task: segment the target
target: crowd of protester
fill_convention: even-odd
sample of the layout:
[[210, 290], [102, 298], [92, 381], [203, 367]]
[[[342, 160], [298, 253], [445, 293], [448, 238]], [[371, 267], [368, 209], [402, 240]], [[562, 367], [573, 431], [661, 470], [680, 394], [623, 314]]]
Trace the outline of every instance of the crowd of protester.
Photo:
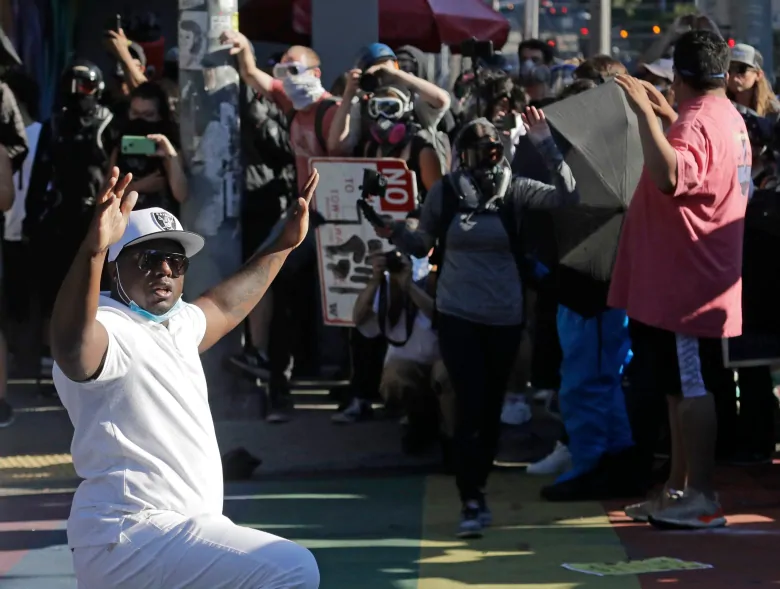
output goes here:
[[[769, 461], [774, 451], [773, 413], [777, 406], [769, 366], [731, 370], [724, 367], [720, 339], [741, 335], [742, 230], [749, 191], [769, 185], [776, 179], [769, 150], [752, 131], [742, 153], [735, 153], [734, 136], [748, 138], [752, 121], [780, 112], [758, 50], [742, 43], [730, 49], [715, 31], [697, 30], [678, 37], [661, 58], [640, 65], [631, 77], [624, 64], [604, 54], [570, 64], [557, 61], [549, 44], [530, 38], [519, 45], [520, 70], [513, 71], [499, 53], [473, 62], [449, 90], [432, 83], [426, 55], [414, 47], [367, 46], [328, 92], [322, 83], [319, 56], [309, 47], [294, 46], [268, 63], [257, 60], [250, 41], [238, 32], [224, 33], [241, 75], [242, 154], [245, 178], [242, 206], [242, 246], [247, 259], [264, 244], [306, 184], [311, 157], [401, 158], [416, 175], [420, 208], [406, 220], [377, 227], [377, 237], [392, 242], [392, 252], [373, 256], [371, 280], [357, 299], [344, 369], [351, 383], [339, 390], [334, 423], [352, 423], [375, 417], [372, 406], [381, 401], [385, 413], [402, 419], [402, 449], [413, 454], [440, 446], [445, 467], [454, 474], [463, 509], [458, 534], [473, 537], [492, 522], [485, 494], [503, 424], [518, 425], [531, 419], [535, 402], [562, 421], [565, 432], [548, 457], [528, 467], [528, 473], [560, 475], [541, 492], [550, 501], [639, 497], [661, 476], [667, 480], [660, 495], [625, 510], [635, 520], [689, 528], [715, 527], [726, 523], [711, 482], [715, 460], [749, 463]], [[179, 153], [176, 68], [148, 80], [143, 50], [120, 31], [107, 31], [106, 46], [118, 65], [109, 78], [91, 62], [76, 59], [63, 74], [54, 113], [38, 113], [35, 85], [19, 71], [3, 73], [0, 145], [0, 208], [5, 214], [3, 266], [4, 339], [0, 339], [0, 427], [12, 424], [14, 411], [4, 398], [8, 373], [40, 378], [51, 366], [48, 323], [58, 291], [92, 219], [96, 199], [114, 166], [134, 177], [128, 189], [139, 192], [138, 209], [159, 207], [175, 214], [188, 195], [186, 165]], [[592, 312], [584, 315], [560, 303], [563, 281], [553, 272], [541, 272], [518, 253], [529, 232], [550, 231], [541, 212], [578, 204], [577, 182], [545, 120], [545, 107], [615, 79], [638, 117], [646, 167], [625, 222], [610, 294], [595, 295]], [[316, 243], [313, 230], [289, 258], [267, 294], [246, 320], [243, 350], [228, 360], [267, 387], [271, 422], [293, 419], [292, 378], [321, 376], [316, 347], [318, 314]], [[120, 150], [123, 136], [143, 136], [155, 142], [155, 153], [129, 156]], [[655, 459], [659, 452], [670, 457], [659, 475]]]

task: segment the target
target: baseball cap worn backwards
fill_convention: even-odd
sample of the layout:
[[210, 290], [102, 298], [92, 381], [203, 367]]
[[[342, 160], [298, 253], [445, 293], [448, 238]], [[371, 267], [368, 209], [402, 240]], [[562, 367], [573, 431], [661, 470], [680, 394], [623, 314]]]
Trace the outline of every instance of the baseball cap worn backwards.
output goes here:
[[195, 233], [184, 230], [180, 222], [174, 215], [159, 207], [136, 210], [130, 213], [128, 224], [121, 239], [109, 248], [108, 261], [114, 262], [124, 248], [157, 239], [164, 239], [176, 242], [182, 246], [187, 257], [192, 257], [203, 248], [205, 241], [203, 237]]

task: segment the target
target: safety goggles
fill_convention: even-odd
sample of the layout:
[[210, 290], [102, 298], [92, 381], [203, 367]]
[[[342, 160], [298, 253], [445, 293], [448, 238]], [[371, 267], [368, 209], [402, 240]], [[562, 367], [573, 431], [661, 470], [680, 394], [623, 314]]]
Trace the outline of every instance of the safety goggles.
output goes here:
[[371, 97], [368, 102], [368, 114], [372, 119], [376, 119], [380, 117], [395, 119], [399, 118], [408, 112], [409, 108], [409, 103], [397, 97]]
[[491, 167], [501, 162], [504, 156], [504, 149], [501, 142], [486, 141], [466, 149], [460, 154], [462, 166], [468, 169], [474, 169]]
[[277, 79], [283, 79], [287, 77], [301, 75], [314, 68], [306, 66], [304, 64], [297, 62], [289, 62], [285, 63], [278, 63], [273, 66], [273, 76]]
[[189, 258], [182, 254], [152, 250], [147, 250], [137, 254], [137, 264], [139, 269], [146, 274], [152, 273], [157, 270], [162, 266], [163, 262], [167, 264], [173, 277], [183, 276], [186, 272], [189, 266]]

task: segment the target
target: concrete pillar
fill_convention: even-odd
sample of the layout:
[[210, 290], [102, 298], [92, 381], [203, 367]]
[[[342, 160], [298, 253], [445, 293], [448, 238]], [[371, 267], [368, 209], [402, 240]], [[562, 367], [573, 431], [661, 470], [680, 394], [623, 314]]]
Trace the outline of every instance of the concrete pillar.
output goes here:
[[327, 89], [338, 76], [353, 67], [357, 53], [363, 46], [379, 41], [379, 0], [311, 0], [312, 18], [312, 47], [321, 58], [323, 77], [323, 83]]
[[[182, 151], [188, 164], [189, 196], [182, 206], [181, 220], [185, 227], [206, 237], [205, 249], [194, 257], [186, 278], [185, 297], [190, 301], [237, 270], [241, 263], [241, 253], [238, 220], [241, 181], [239, 127], [239, 76], [225, 50], [220, 49], [219, 36], [223, 31], [237, 26], [238, 0], [179, 0], [179, 21], [178, 44], [180, 55], [180, 119]], [[240, 351], [240, 330], [236, 330], [202, 356], [211, 398], [212, 410], [216, 418], [246, 415], [251, 403], [250, 383], [225, 370], [223, 360], [228, 354]]]
[[739, 0], [739, 2], [733, 1], [731, 5], [731, 16], [732, 24], [731, 33], [737, 42], [747, 43], [760, 51], [764, 59], [764, 69], [770, 80], [774, 79], [773, 46], [772, 0]]
[[612, 26], [611, 19], [611, 4], [610, 0], [590, 0], [591, 25], [590, 28], [590, 55], [604, 54], [608, 55], [612, 54], [611, 30]]
[[525, 5], [525, 17], [523, 35], [524, 40], [539, 38], [539, 15], [540, 5], [539, 0], [526, 0]]

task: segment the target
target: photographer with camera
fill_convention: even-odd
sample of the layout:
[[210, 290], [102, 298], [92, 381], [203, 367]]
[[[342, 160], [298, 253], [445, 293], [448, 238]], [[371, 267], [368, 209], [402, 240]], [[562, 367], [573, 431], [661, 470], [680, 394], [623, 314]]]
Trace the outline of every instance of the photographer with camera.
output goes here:
[[445, 134], [435, 129], [450, 106], [449, 94], [433, 84], [400, 69], [395, 53], [385, 44], [375, 43], [365, 48], [361, 53], [354, 69], [349, 72], [342, 102], [335, 114], [328, 138], [328, 147], [331, 152], [353, 152], [356, 157], [383, 157], [403, 159], [417, 177], [419, 199], [423, 200], [428, 190], [449, 169], [451, 156], [449, 142]]
[[[426, 449], [440, 438], [437, 426], [441, 418], [443, 438], [452, 430], [452, 396], [446, 394], [446, 387], [436, 386], [434, 373], [441, 374], [441, 370], [434, 371], [434, 367], [440, 360], [438, 339], [431, 323], [434, 307], [435, 276], [430, 274], [418, 280], [414, 279], [412, 261], [406, 256], [395, 250], [374, 255], [371, 260], [373, 272], [370, 282], [355, 302], [353, 318], [358, 330], [366, 338], [384, 338], [388, 343], [379, 389], [383, 400], [388, 407], [399, 406], [406, 420], [402, 443], [405, 453], [415, 454]], [[437, 401], [435, 389], [442, 390], [443, 396]]]
[[520, 222], [526, 210], [536, 208], [554, 208], [576, 203], [578, 198], [572, 173], [555, 144], [543, 113], [530, 107], [522, 119], [528, 135], [536, 143], [552, 173], [553, 184], [545, 184], [520, 177], [514, 177], [506, 160], [499, 131], [486, 118], [470, 122], [458, 135], [455, 146], [461, 166], [434, 186], [424, 204], [419, 227], [411, 232], [404, 223], [376, 227], [378, 236], [391, 239], [400, 251], [422, 257], [436, 244], [439, 258], [435, 320], [444, 364], [452, 381], [457, 401], [457, 417], [453, 459], [462, 506], [462, 518], [458, 534], [462, 537], [481, 536], [482, 528], [492, 520], [485, 501], [485, 486], [498, 447], [502, 402], [510, 371], [516, 358], [524, 324], [523, 277], [526, 273], [521, 245]]

